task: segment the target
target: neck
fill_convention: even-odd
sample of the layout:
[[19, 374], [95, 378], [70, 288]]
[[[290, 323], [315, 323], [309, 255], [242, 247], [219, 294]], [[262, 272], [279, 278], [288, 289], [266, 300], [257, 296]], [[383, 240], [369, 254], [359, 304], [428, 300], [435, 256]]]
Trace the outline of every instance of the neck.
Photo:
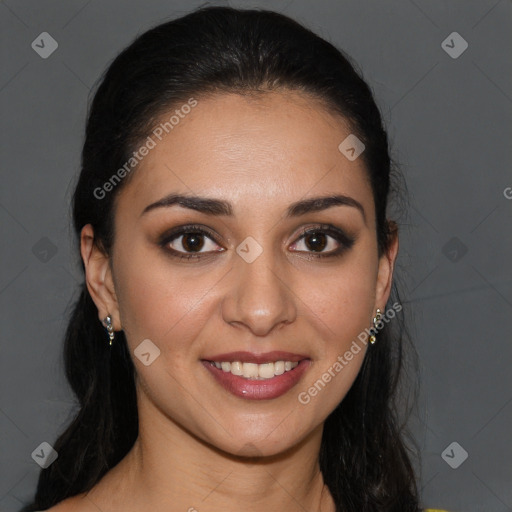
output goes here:
[[260, 512], [281, 509], [291, 512], [309, 510], [316, 512], [330, 512], [335, 510], [330, 494], [324, 484], [318, 461], [323, 424], [319, 426], [297, 445], [280, 454], [262, 457], [238, 457], [218, 449], [183, 429], [162, 413], [146, 403], [139, 411], [139, 435], [131, 450], [119, 464], [108, 472], [85, 497], [103, 510], [122, 510], [128, 512], [132, 510], [151, 510], [155, 512], [200, 512], [208, 510], [243, 510], [249, 512]]

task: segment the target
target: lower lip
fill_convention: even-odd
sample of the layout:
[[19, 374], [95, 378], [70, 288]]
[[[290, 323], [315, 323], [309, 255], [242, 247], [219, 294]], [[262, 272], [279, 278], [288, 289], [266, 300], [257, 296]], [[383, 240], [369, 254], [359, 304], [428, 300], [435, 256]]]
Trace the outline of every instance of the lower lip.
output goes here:
[[207, 361], [201, 361], [204, 366], [225, 389], [238, 397], [253, 400], [264, 400], [273, 399], [282, 396], [298, 383], [301, 378], [310, 365], [311, 361], [306, 359], [299, 362], [299, 364], [293, 369], [270, 379], [260, 380], [253, 380], [234, 375], [230, 372], [225, 372]]

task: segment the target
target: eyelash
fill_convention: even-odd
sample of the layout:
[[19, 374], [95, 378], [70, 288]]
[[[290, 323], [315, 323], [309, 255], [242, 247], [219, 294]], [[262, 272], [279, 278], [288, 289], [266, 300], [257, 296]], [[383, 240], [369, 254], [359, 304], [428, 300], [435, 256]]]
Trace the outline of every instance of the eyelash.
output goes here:
[[[196, 234], [206, 236], [213, 240], [216, 244], [220, 245], [213, 232], [199, 225], [187, 225], [175, 229], [163, 235], [158, 242], [163, 249], [174, 258], [181, 260], [187, 260], [194, 259], [198, 260], [207, 255], [207, 253], [183, 253], [167, 247], [168, 244], [183, 235], [190, 234]], [[296, 243], [304, 238], [308, 235], [321, 233], [329, 235], [337, 241], [340, 245], [337, 249], [324, 254], [322, 253], [308, 252], [308, 257], [315, 258], [323, 258], [338, 257], [353, 246], [355, 239], [349, 236], [338, 228], [329, 224], [320, 224], [317, 226], [303, 229], [300, 233]], [[223, 251], [214, 251], [218, 253]], [[305, 251], [296, 251], [300, 253]]]

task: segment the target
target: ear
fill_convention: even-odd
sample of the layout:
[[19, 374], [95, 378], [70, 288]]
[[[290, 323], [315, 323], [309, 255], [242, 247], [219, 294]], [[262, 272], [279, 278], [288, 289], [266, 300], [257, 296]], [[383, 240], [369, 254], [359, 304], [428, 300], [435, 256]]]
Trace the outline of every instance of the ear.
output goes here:
[[388, 227], [388, 248], [380, 258], [379, 263], [376, 288], [375, 309], [380, 308], [383, 312], [391, 291], [392, 285], [393, 272], [399, 246], [398, 231], [398, 225], [393, 221], [387, 221]]
[[122, 330], [120, 322], [118, 304], [114, 286], [110, 264], [110, 258], [100, 249], [95, 241], [93, 228], [91, 224], [88, 224], [82, 228], [80, 242], [81, 255], [84, 263], [86, 284], [88, 290], [98, 310], [98, 314], [99, 320], [103, 323], [104, 318], [109, 314], [112, 319], [112, 323], [114, 330]]

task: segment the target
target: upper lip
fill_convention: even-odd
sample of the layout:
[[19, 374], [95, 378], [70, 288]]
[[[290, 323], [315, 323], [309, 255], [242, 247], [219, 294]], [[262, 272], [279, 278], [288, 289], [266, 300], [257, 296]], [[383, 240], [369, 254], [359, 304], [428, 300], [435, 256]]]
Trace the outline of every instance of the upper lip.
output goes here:
[[298, 362], [305, 359], [309, 359], [309, 357], [304, 355], [289, 352], [279, 351], [274, 351], [262, 353], [254, 353], [246, 351], [237, 351], [235, 352], [226, 353], [209, 356], [204, 358], [205, 361], [222, 362], [233, 362], [238, 361], [243, 363], [247, 362], [248, 363], [262, 364], [270, 362], [283, 361]]

